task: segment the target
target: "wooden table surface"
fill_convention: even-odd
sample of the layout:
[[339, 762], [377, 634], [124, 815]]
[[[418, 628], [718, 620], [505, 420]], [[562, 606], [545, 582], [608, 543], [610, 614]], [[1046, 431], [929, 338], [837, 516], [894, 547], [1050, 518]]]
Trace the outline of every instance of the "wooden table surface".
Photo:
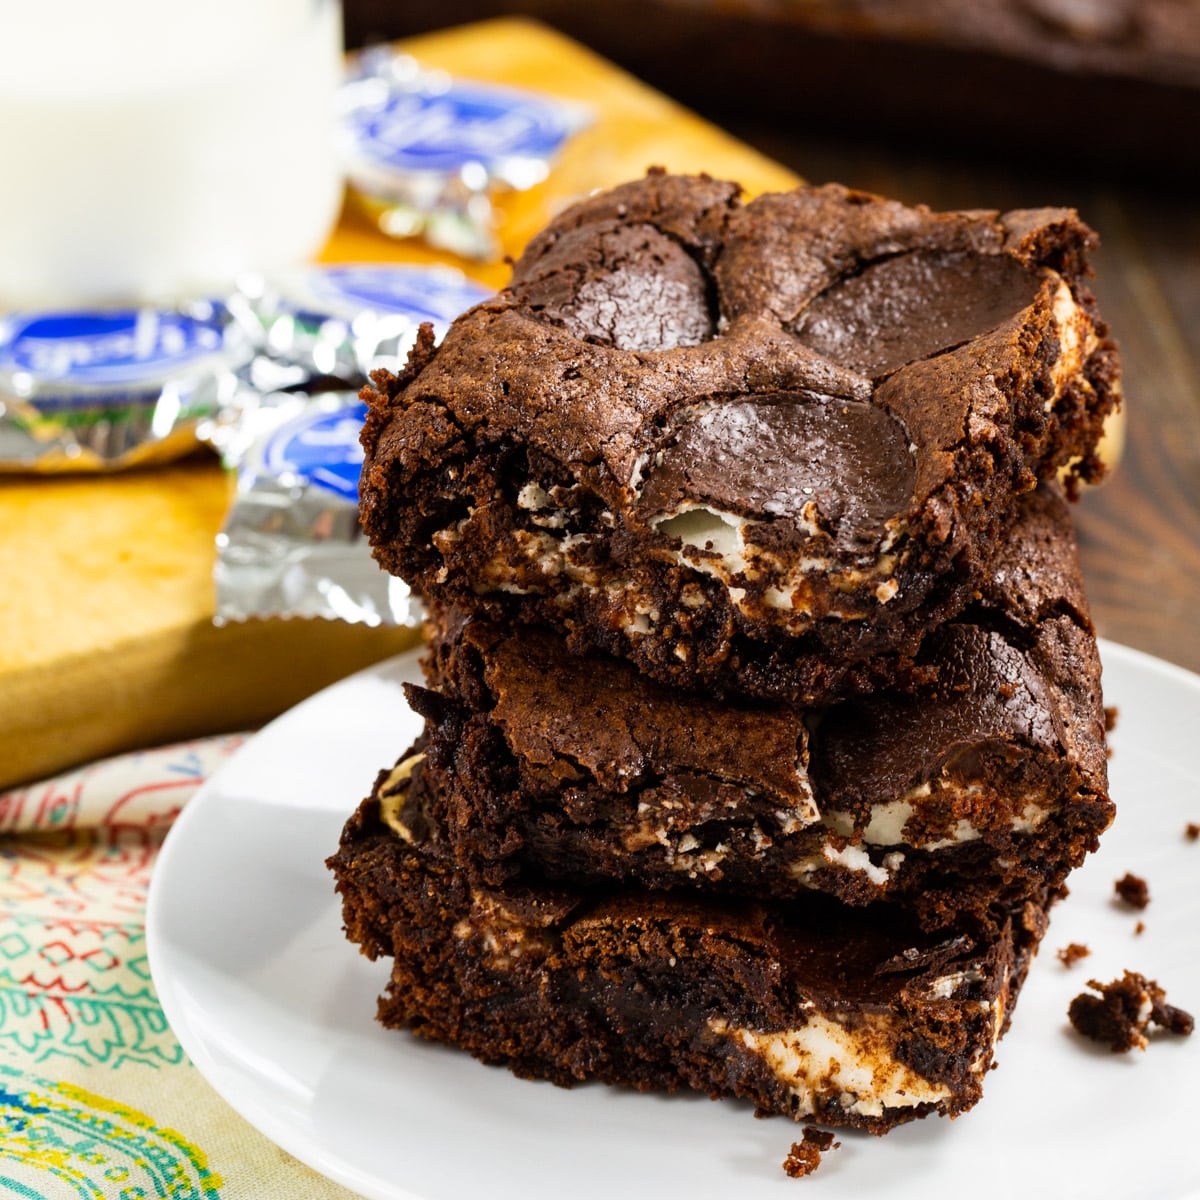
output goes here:
[[1062, 173], [921, 155], [860, 142], [826, 141], [759, 122], [732, 124], [732, 132], [814, 182], [833, 180], [940, 208], [1071, 205], [1100, 233], [1102, 246], [1095, 258], [1095, 291], [1122, 350], [1127, 413], [1124, 458], [1105, 483], [1084, 495], [1076, 510], [1084, 574], [1095, 620], [1100, 634], [1200, 672], [1200, 209], [1193, 196], [1160, 187], [1109, 184]]

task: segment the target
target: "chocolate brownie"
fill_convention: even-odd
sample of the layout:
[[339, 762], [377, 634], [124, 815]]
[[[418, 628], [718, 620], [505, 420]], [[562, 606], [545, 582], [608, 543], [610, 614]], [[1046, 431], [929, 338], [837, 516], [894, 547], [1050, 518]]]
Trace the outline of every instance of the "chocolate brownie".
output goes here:
[[1058, 958], [1065, 967], [1071, 968], [1079, 961], [1091, 955], [1091, 950], [1086, 944], [1073, 942], [1055, 952]]
[[570, 208], [529, 244], [504, 292], [460, 317], [439, 347], [423, 336], [403, 374], [374, 373], [364, 437], [361, 512], [378, 560], [432, 601], [565, 630], [574, 646], [623, 656], [666, 683], [812, 704], [841, 690], [868, 689], [907, 665], [925, 632], [960, 612], [981, 587], [1024, 492], [1065, 466], [1071, 480], [1097, 477], [1096, 440], [1120, 393], [1116, 352], [1084, 281], [1094, 234], [1067, 209], [936, 214], [830, 184], [741, 201], [735, 184], [654, 173]]
[[419, 761], [378, 786], [389, 807], [369, 798], [346, 825], [339, 850], [331, 857], [349, 937], [371, 958], [393, 957], [393, 969], [377, 1012], [383, 1024], [462, 1047], [486, 1062], [506, 1065], [517, 1074], [563, 1084], [592, 1079], [646, 1090], [692, 1088], [715, 1096], [741, 1096], [765, 1111], [879, 1131], [932, 1112], [956, 1115], [976, 1102], [1045, 920], [1033, 905], [998, 929], [980, 932], [966, 925], [934, 935], [918, 930], [895, 905], [856, 911], [814, 895], [803, 906], [559, 886], [480, 887], [458, 868], [430, 811], [417, 813], [405, 792], [423, 773]]
[[1109, 1046], [1114, 1053], [1123, 1053], [1135, 1048], [1145, 1050], [1149, 1044], [1148, 1033], [1152, 1025], [1179, 1036], [1191, 1036], [1195, 1023], [1191, 1014], [1167, 1003], [1165, 990], [1156, 982], [1127, 969], [1121, 978], [1105, 984], [1091, 979], [1087, 985], [1100, 994], [1081, 993], [1070, 1002], [1068, 1014], [1072, 1026], [1083, 1036]]
[[1066, 504], [1049, 486], [1028, 497], [986, 596], [954, 622], [927, 637], [911, 685], [843, 702], [819, 713], [761, 701], [725, 702], [663, 686], [609, 656], [572, 656], [552, 632], [445, 614], [425, 669], [432, 691], [414, 690], [410, 698], [428, 722], [422, 783], [463, 864], [489, 886], [522, 879], [623, 880], [654, 888], [692, 887], [781, 898], [816, 889], [858, 906], [885, 898], [907, 904], [930, 928], [953, 923], [961, 912], [1003, 911], [1037, 888], [1060, 885], [1110, 822], [1099, 663], [1082, 593]]
[[1128, 872], [1114, 883], [1114, 891], [1121, 901], [1133, 908], [1143, 910], [1149, 905], [1150, 899], [1149, 887], [1145, 879]]
[[832, 1148], [837, 1148], [841, 1144], [835, 1141], [832, 1133], [809, 1127], [804, 1130], [801, 1141], [793, 1143], [789, 1152], [782, 1165], [785, 1172], [791, 1178], [803, 1178], [819, 1168], [823, 1154]]

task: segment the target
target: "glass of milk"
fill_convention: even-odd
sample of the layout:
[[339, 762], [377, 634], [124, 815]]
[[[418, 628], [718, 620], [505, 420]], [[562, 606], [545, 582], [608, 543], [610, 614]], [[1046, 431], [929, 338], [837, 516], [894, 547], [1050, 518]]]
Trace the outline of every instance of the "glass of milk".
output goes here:
[[269, 270], [306, 259], [318, 252], [338, 215], [343, 186], [333, 144], [333, 96], [342, 74], [341, 12], [338, 0], [40, 0], [29, 4], [0, 3], [0, 309], [169, 300], [221, 291], [244, 269]]

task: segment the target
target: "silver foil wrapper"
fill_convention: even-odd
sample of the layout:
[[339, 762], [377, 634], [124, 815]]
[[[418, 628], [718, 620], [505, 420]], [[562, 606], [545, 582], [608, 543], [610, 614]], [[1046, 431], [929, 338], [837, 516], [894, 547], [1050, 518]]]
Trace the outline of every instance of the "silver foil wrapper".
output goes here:
[[370, 624], [418, 624], [421, 615], [405, 584], [383, 572], [373, 560], [357, 519], [358, 480], [363, 456], [359, 438], [367, 407], [355, 395], [370, 368], [402, 366], [421, 323], [430, 321], [440, 336], [458, 314], [491, 295], [460, 272], [441, 266], [362, 265], [307, 267], [265, 279], [243, 279], [227, 306], [257, 352], [243, 370], [235, 399], [199, 431], [237, 473], [236, 495], [217, 543], [215, 574], [217, 621], [270, 616], [323, 617]]
[[10, 314], [0, 318], [0, 472], [79, 472], [109, 470], [169, 461], [196, 450], [199, 426], [234, 404], [242, 385], [239, 376], [254, 358], [253, 344], [222, 303], [201, 301], [168, 309], [148, 308]]
[[443, 72], [424, 69], [413, 58], [381, 46], [356, 55], [340, 95], [339, 133], [347, 177], [382, 231], [394, 237], [421, 237], [432, 246], [472, 259], [491, 261], [500, 256], [492, 196], [502, 189], [525, 190], [544, 180], [563, 142], [591, 122], [590, 110], [576, 103], [527, 91], [455, 79]]
[[492, 294], [450, 266], [350, 265], [300, 267], [268, 277], [249, 275], [240, 278], [237, 290], [227, 301], [230, 312], [259, 351], [245, 378], [258, 392], [307, 387], [313, 379], [338, 380], [353, 388], [364, 382], [369, 371], [381, 367], [400, 370], [422, 322], [431, 322], [440, 338], [456, 316]]
[[218, 437], [227, 461], [237, 463], [237, 487], [233, 504], [217, 540], [216, 583], [218, 622], [268, 616], [322, 617], [372, 625], [420, 623], [420, 612], [405, 583], [383, 572], [374, 561], [357, 519], [357, 482], [363, 456], [358, 439], [366, 409], [353, 392], [329, 392], [318, 396], [271, 394], [246, 402], [241, 423]]

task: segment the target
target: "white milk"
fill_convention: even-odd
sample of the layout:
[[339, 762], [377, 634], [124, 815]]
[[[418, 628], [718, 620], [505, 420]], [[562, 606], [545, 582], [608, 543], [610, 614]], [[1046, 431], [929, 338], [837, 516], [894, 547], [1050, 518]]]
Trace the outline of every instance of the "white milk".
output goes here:
[[336, 220], [342, 190], [332, 139], [332, 97], [341, 76], [341, 12], [335, 0], [0, 0], [0, 309], [154, 299], [219, 290], [244, 268], [270, 269], [312, 257]]

